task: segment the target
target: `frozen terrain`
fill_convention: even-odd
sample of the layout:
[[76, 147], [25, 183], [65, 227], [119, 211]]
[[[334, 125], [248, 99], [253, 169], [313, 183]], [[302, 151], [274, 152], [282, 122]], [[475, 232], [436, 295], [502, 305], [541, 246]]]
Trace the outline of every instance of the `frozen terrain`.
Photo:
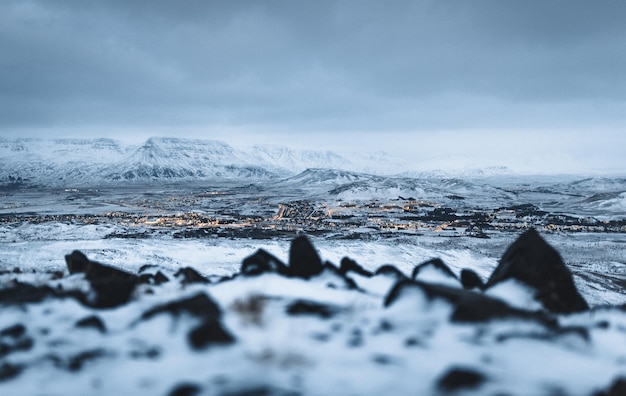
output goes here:
[[[271, 145], [238, 150], [221, 142], [154, 138], [135, 148], [110, 140], [2, 140], [0, 147], [0, 394], [31, 394], [296, 395], [463, 394], [566, 395], [621, 394], [626, 371], [626, 177], [540, 176], [515, 175], [503, 168], [462, 175], [415, 172], [384, 154], [352, 156], [328, 152], [298, 151]], [[486, 289], [465, 290], [460, 280], [463, 270], [471, 270], [485, 284], [493, 275], [508, 247], [531, 228], [559, 252], [589, 310], [554, 313], [522, 282], [505, 282]], [[303, 277], [274, 270], [246, 275], [242, 263], [261, 249], [288, 265], [296, 265], [289, 248], [292, 239], [306, 234], [322, 259], [330, 263], [324, 271]], [[78, 249], [91, 260], [110, 265], [133, 279], [129, 296], [109, 305], [98, 303], [99, 287], [87, 272], [73, 271], [64, 257]], [[506, 304], [507, 315], [460, 322], [454, 319], [459, 298], [472, 300], [477, 295]], [[394, 301], [392, 290], [422, 263], [439, 257], [453, 275], [426, 266]], [[364, 271], [336, 273], [346, 256], [356, 261]], [[369, 276], [388, 265], [398, 270]], [[428, 285], [445, 285], [443, 291]]]

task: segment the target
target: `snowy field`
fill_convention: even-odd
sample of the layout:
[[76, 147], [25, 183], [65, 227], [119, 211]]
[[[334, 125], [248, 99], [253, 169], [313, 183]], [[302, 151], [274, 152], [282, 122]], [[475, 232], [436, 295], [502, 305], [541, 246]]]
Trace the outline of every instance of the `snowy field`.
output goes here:
[[[505, 251], [523, 232], [489, 230], [487, 239], [464, 236], [458, 231], [385, 232], [367, 230], [365, 239], [343, 239], [339, 231], [309, 236], [317, 255], [333, 264], [309, 277], [286, 276], [274, 270], [258, 275], [246, 275], [241, 263], [261, 249], [294, 267], [289, 244], [302, 230], [261, 239], [212, 236], [179, 237], [177, 228], [130, 224], [126, 220], [104, 221], [98, 215], [115, 211], [136, 220], [135, 216], [166, 216], [199, 207], [206, 213], [244, 213], [271, 216], [278, 203], [297, 199], [303, 190], [293, 189], [281, 199], [257, 188], [215, 198], [191, 200], [176, 188], [147, 191], [118, 190], [113, 194], [75, 190], [50, 192], [28, 190], [6, 193], [1, 211], [6, 220], [0, 224], [0, 395], [107, 395], [114, 394], [163, 395], [436, 395], [443, 394], [572, 395], [621, 394], [626, 376], [626, 244], [625, 232], [539, 232], [561, 255], [579, 292], [592, 309], [579, 312], [550, 312], [528, 285], [510, 280], [484, 290], [464, 290], [459, 279], [463, 270], [472, 269], [484, 283], [491, 277]], [[88, 272], [72, 272], [64, 257], [78, 249], [91, 260], [112, 266], [133, 280], [128, 296], [102, 304], [102, 286]], [[616, 194], [605, 194], [603, 206], [592, 200], [585, 210], [608, 219], [621, 219]], [[440, 257], [453, 275], [435, 267], [413, 274], [419, 264]], [[345, 256], [355, 260], [363, 269], [336, 272]], [[477, 299], [469, 318], [457, 319], [464, 302]], [[464, 185], [466, 208], [482, 196]], [[549, 191], [533, 201], [559, 207]], [[473, 309], [481, 309], [494, 305], [496, 312], [473, 318]], [[307, 189], [313, 200], [323, 200], [323, 189]], [[376, 270], [389, 264], [400, 272]], [[264, 202], [236, 206], [233, 202]], [[495, 207], [497, 202], [484, 200], [486, 206]], [[431, 199], [445, 196], [434, 192]]]

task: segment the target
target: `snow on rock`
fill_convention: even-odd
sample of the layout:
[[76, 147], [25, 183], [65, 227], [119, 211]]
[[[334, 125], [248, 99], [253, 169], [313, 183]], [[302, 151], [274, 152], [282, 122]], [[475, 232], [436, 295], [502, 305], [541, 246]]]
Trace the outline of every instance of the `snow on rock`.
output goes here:
[[[622, 395], [626, 378], [626, 306], [581, 307], [578, 300], [564, 308], [562, 299], [579, 296], [552, 284], [567, 279], [552, 249], [540, 236], [526, 233], [508, 248], [483, 292], [480, 286], [464, 288], [455, 270], [436, 258], [413, 267], [411, 279], [397, 267], [385, 264], [373, 273], [346, 256], [338, 267], [323, 260], [308, 238], [300, 236], [291, 243], [288, 265], [264, 249], [243, 260], [240, 271], [227, 277], [201, 273], [190, 266], [179, 270], [148, 264], [135, 273], [92, 261], [78, 251], [66, 256], [67, 272], [42, 272], [2, 271], [0, 279], [0, 394], [92, 395], [109, 394], [162, 395], [248, 395], [337, 395], [419, 394]], [[541, 275], [541, 282], [530, 276], [528, 271]], [[531, 269], [516, 269], [521, 264]]]
[[545, 241], [533, 227], [520, 236], [507, 250], [485, 286], [488, 289], [507, 279], [515, 279], [535, 289], [536, 293], [535, 297], [543, 304], [545, 308], [553, 312], [568, 313], [585, 310], [589, 308], [587, 303], [577, 290], [573, 280], [571, 272], [567, 268], [558, 252]]

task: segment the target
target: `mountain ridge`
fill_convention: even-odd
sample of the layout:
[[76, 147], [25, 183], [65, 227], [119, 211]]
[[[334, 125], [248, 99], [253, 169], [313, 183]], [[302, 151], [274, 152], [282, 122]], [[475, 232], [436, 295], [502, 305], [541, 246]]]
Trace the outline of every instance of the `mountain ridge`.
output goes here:
[[[174, 137], [152, 137], [140, 144], [128, 144], [110, 138], [76, 138], [54, 139], [30, 138], [0, 138], [0, 186], [84, 187], [129, 182], [185, 181], [190, 180], [274, 181], [295, 178], [304, 171], [325, 169], [345, 173], [332, 183], [341, 184], [354, 182], [363, 175], [391, 177], [397, 179], [475, 179], [500, 177], [504, 178], [522, 176], [505, 167], [495, 166], [478, 169], [436, 170], [418, 170], [419, 162], [411, 163], [383, 152], [362, 152], [344, 153], [320, 150], [297, 149], [271, 144], [259, 144], [244, 148], [236, 147], [219, 140], [178, 138]], [[318, 172], [306, 177], [325, 178]]]
[[[366, 154], [349, 159], [345, 156], [331, 151], [311, 150], [298, 150], [276, 145], [255, 145], [245, 149], [237, 148], [218, 140], [153, 137], [138, 145], [124, 144], [117, 140], [101, 138], [95, 139], [52, 139], [20, 138], [14, 139], [0, 138], [0, 183], [9, 184], [21, 183], [30, 185], [59, 186], [71, 184], [84, 186], [108, 183], [167, 180], [212, 179], [241, 180], [270, 180], [291, 177], [310, 168], [330, 168], [349, 171], [370, 170], [377, 168], [375, 161], [368, 160]], [[403, 164], [393, 164], [390, 156], [378, 155], [383, 158], [387, 160], [386, 173], [402, 170]]]

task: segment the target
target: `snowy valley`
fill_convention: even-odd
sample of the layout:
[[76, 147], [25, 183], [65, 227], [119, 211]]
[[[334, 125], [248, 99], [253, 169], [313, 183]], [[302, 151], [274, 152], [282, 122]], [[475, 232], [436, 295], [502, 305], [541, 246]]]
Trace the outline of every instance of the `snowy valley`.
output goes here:
[[233, 147], [223, 142], [155, 137], [135, 147], [107, 139], [0, 139], [0, 394], [5, 394], [286, 395], [472, 394], [481, 395], [620, 395], [626, 385], [626, 176], [521, 175], [502, 167], [455, 173], [419, 170], [389, 155], [295, 150], [278, 146]]

